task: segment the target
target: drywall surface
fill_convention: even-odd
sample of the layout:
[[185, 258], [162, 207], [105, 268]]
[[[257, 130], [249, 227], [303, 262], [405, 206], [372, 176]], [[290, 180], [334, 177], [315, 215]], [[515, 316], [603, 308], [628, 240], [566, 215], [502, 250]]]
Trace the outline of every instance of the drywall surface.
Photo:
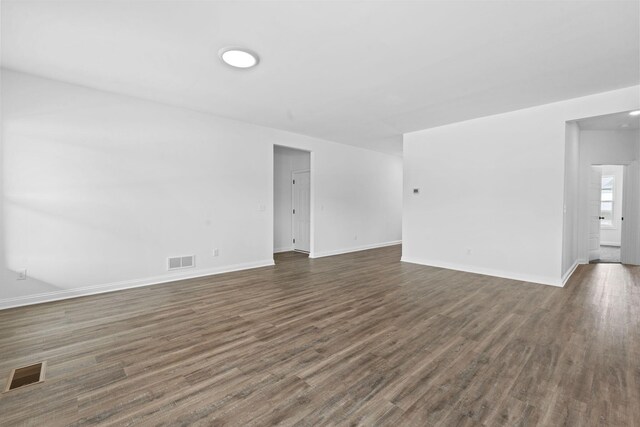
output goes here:
[[614, 177], [613, 208], [613, 223], [611, 228], [601, 228], [600, 241], [601, 239], [601, 245], [620, 246], [621, 242], [622, 216], [623, 196], [624, 174], [624, 166], [615, 166], [610, 165], [602, 167], [603, 176], [610, 175]]
[[[563, 227], [567, 226], [564, 217], [565, 145], [566, 121], [639, 108], [639, 86], [628, 88], [420, 131], [404, 134], [403, 261], [414, 262], [559, 286], [563, 284]], [[413, 188], [419, 188], [419, 194], [413, 194]]]
[[292, 149], [284, 147], [276, 146], [274, 149], [274, 252], [281, 252], [293, 250], [292, 237], [292, 173], [295, 171], [310, 170], [310, 153], [304, 151]]
[[[3, 244], [4, 253], [0, 289], [0, 308], [29, 303], [272, 264], [273, 238], [273, 147], [278, 144], [313, 151], [312, 192], [315, 196], [313, 249], [317, 255], [348, 251], [363, 245], [376, 246], [400, 240], [401, 222], [402, 163], [400, 157], [221, 118], [216, 116], [4, 70], [2, 76]], [[167, 256], [195, 255], [195, 269], [167, 272]], [[30, 279], [16, 282], [16, 272], [26, 267]]]
[[575, 267], [578, 254], [578, 239], [577, 235], [578, 225], [578, 212], [579, 162], [580, 149], [579, 145], [580, 131], [577, 122], [567, 122], [566, 127], [565, 168], [564, 205], [563, 208], [563, 240], [562, 273], [564, 279]]

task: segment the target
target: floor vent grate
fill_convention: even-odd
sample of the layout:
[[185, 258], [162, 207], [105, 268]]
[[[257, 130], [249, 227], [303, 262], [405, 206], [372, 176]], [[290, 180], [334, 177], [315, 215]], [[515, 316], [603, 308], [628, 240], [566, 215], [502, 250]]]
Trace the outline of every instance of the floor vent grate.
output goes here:
[[46, 362], [40, 362], [35, 364], [13, 369], [10, 374], [6, 387], [4, 391], [6, 392], [25, 386], [43, 382], [45, 378]]

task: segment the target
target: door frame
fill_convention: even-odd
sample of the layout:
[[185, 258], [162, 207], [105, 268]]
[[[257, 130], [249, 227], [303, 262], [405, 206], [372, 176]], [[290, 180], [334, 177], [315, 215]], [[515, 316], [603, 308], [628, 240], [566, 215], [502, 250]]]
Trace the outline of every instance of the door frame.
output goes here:
[[[623, 219], [621, 225], [621, 250], [620, 257], [621, 263], [629, 265], [640, 265], [640, 169], [639, 160], [623, 164], [623, 190], [622, 215]], [[631, 175], [635, 168], [635, 177]]]
[[271, 180], [270, 178], [271, 190], [270, 194], [271, 200], [271, 209], [270, 232], [269, 234], [271, 239], [270, 244], [271, 251], [273, 252], [273, 246], [275, 207], [273, 202], [274, 196], [274, 184], [275, 164], [274, 153], [276, 147], [288, 148], [309, 153], [310, 159], [310, 166], [309, 170], [310, 174], [310, 245], [309, 258], [314, 258], [315, 250], [315, 209], [316, 203], [315, 155], [316, 153], [312, 150], [295, 146], [283, 144], [272, 144], [272, 148], [270, 153], [271, 157]]
[[[592, 183], [595, 168], [601, 168], [604, 165], [595, 165], [593, 164], [589, 166], [588, 174], [587, 209], [587, 256], [588, 261], [597, 260], [600, 258], [601, 235], [601, 191], [602, 170], [600, 169], [596, 172], [600, 178], [600, 182]], [[593, 251], [591, 247], [591, 237], [592, 239], [591, 227], [593, 219], [592, 204], [592, 187], [594, 184], [598, 184], [598, 203], [596, 207], [598, 216], [597, 230], [598, 248]], [[594, 252], [597, 256], [593, 257]]]
[[[625, 196], [632, 191], [627, 189], [629, 185], [633, 185], [633, 181], [629, 175], [629, 166], [638, 161], [624, 161], [620, 162], [616, 162], [598, 163], [590, 164], [589, 167], [598, 166], [623, 166], [623, 188], [622, 215], [625, 219], [621, 226], [631, 233], [621, 233], [620, 260], [620, 264], [624, 264], [623, 260], [635, 262], [626, 264], [627, 265], [640, 265], [640, 252], [637, 248], [640, 244], [640, 238], [638, 235], [638, 227], [640, 227], [640, 221], [637, 215], [631, 215], [634, 209], [632, 203], [638, 204], [639, 201]], [[587, 251], [587, 262], [589, 262], [588, 251], [588, 241], [589, 235], [587, 226], [587, 235], [579, 237], [582, 239], [586, 239], [587, 243], [586, 247]], [[588, 208], [582, 217], [587, 221], [587, 225], [589, 224], [589, 210]], [[640, 181], [635, 184], [636, 190], [640, 190]], [[633, 253], [626, 253], [630, 248]]]
[[[291, 173], [291, 182], [293, 182], [295, 174], [304, 173], [309, 173], [309, 191], [310, 195], [309, 218], [309, 252], [297, 249], [295, 249], [295, 243], [293, 244], [294, 248], [293, 251], [297, 252], [306, 253], [311, 253], [311, 215], [312, 212], [311, 207], [311, 170], [309, 169], [304, 169], [300, 170], [293, 170]], [[292, 184], [291, 193], [292, 208], [290, 213], [291, 217], [291, 234], [293, 238], [295, 238], [294, 234], [295, 226], [295, 218], [293, 212], [294, 201], [295, 195], [295, 190]]]

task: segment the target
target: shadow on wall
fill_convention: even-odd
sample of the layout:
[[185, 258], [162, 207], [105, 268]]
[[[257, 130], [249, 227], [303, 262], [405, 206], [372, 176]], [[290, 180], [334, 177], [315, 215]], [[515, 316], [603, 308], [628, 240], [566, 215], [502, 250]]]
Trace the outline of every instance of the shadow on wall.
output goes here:
[[[239, 169], [224, 167], [229, 158], [244, 158], [249, 166], [260, 171], [252, 162], [261, 159], [267, 172], [268, 164], [259, 152], [250, 155], [242, 154], [246, 150], [230, 137], [226, 143], [211, 143], [212, 124], [163, 107], [157, 107], [150, 113], [121, 102], [107, 106], [86, 106], [88, 111], [78, 108], [53, 108], [34, 114], [5, 114], [3, 118], [4, 196], [4, 255], [9, 283], [15, 279], [14, 272], [27, 268], [28, 280], [40, 292], [90, 287], [106, 283], [168, 275], [165, 257], [207, 253], [210, 257], [200, 256], [198, 268], [212, 269], [225, 262], [229, 265], [265, 258], [259, 254], [254, 233], [236, 235], [232, 242], [222, 238], [230, 220], [239, 216], [238, 208], [247, 213], [245, 223], [252, 230], [268, 222], [267, 216], [256, 212], [257, 193], [266, 193], [268, 186], [263, 180], [256, 187], [256, 176]], [[25, 282], [19, 282], [22, 289], [18, 293], [12, 286], [0, 288], [0, 299], [24, 293]], [[214, 244], [222, 247], [222, 255], [215, 258], [211, 252]]]
[[[131, 140], [114, 142], [97, 133], [92, 135], [81, 125], [66, 127], [63, 134], [54, 122], [43, 126], [42, 117], [35, 127], [27, 118], [5, 123], [5, 196], [4, 200], [5, 254], [7, 269], [17, 271], [28, 267], [28, 275], [55, 289], [90, 285], [91, 277], [98, 277], [109, 282], [132, 273], [122, 272], [144, 253], [141, 243], [149, 250], [161, 242], [163, 234], [149, 226], [137, 213], [145, 210], [157, 217], [164, 217], [163, 223], [168, 225], [174, 215], [189, 223], [197, 220], [193, 203], [189, 208], [180, 200], [190, 193], [189, 178], [177, 172], [174, 166], [180, 160], [177, 152], [160, 155], [150, 147]], [[140, 164], [141, 157], [166, 173], [158, 174]], [[87, 275], [87, 266], [92, 269]]]

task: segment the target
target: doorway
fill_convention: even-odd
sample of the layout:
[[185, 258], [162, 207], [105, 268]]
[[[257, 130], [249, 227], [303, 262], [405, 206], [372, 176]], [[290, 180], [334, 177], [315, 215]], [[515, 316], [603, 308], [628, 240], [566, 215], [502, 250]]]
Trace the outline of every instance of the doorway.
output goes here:
[[622, 263], [622, 241], [624, 218], [624, 185], [625, 165], [592, 165], [590, 173], [589, 200], [589, 263]]
[[563, 280], [567, 280], [578, 264], [595, 263], [615, 263], [640, 265], [640, 117], [629, 110], [606, 115], [579, 119], [566, 122], [564, 207], [562, 261]]
[[274, 244], [273, 253], [295, 252], [306, 255], [311, 252], [311, 234], [312, 229], [311, 218], [311, 152], [280, 146], [274, 146]]

